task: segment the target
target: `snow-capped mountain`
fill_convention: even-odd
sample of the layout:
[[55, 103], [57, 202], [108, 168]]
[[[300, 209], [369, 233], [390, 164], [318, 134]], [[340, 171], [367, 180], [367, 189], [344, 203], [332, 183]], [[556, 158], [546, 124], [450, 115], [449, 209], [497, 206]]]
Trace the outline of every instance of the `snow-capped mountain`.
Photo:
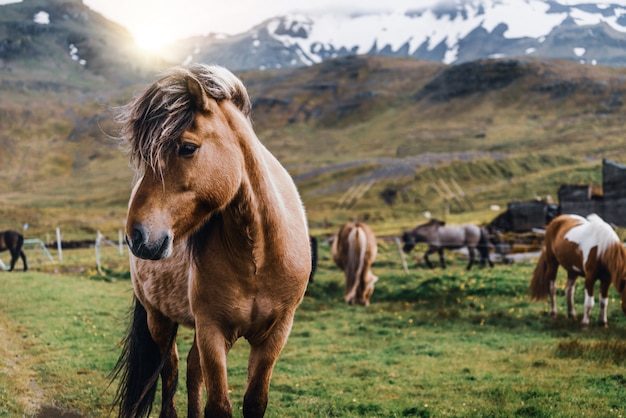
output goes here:
[[534, 56], [580, 61], [592, 65], [626, 66], [626, 6], [615, 4], [577, 3], [573, 0], [458, 0], [431, 7], [384, 13], [351, 15], [323, 14], [310, 15], [296, 14], [277, 17], [261, 23], [247, 32], [234, 36], [211, 35], [184, 40], [174, 46], [166, 57], [177, 62], [201, 61], [218, 63], [239, 70], [296, 67], [314, 64], [334, 57], [357, 54], [372, 54], [410, 57], [453, 64], [489, 57]]

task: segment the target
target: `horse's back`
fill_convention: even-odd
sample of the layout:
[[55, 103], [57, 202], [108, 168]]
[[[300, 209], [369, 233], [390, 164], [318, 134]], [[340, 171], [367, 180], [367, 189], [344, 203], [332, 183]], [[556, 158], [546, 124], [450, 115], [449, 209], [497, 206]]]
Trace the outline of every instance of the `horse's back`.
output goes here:
[[444, 226], [439, 228], [438, 233], [438, 239], [441, 245], [448, 248], [460, 248], [469, 245], [474, 246], [479, 242], [481, 235], [480, 227], [472, 224], [465, 224], [467, 225], [449, 226]]

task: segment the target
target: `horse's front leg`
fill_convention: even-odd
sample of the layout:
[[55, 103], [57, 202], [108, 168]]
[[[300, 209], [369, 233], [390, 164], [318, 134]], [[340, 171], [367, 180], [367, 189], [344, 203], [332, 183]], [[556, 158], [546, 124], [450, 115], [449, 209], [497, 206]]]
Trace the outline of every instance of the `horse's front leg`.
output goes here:
[[187, 381], [186, 381], [188, 396], [188, 418], [200, 418], [202, 414], [202, 387], [203, 379], [199, 353], [196, 338], [194, 335], [194, 340], [187, 359]]
[[248, 381], [244, 396], [243, 411], [243, 416], [247, 418], [263, 417], [268, 403], [270, 381], [273, 369], [279, 355], [287, 340], [292, 324], [292, 316], [288, 316], [283, 318], [280, 323], [275, 324], [270, 336], [259, 342], [250, 339], [251, 349], [248, 365]]
[[161, 358], [166, 358], [161, 373], [162, 385], [162, 398], [160, 418], [173, 418], [177, 417], [174, 400], [174, 396], [177, 388], [178, 380], [178, 352], [175, 339], [177, 331], [177, 325], [172, 322], [159, 313], [149, 311], [148, 316], [148, 325], [151, 336], [159, 348]]
[[588, 274], [585, 278], [585, 291], [584, 314], [582, 324], [585, 327], [589, 325], [591, 312], [593, 308], [595, 303], [594, 298], [594, 289], [595, 279]]
[[569, 318], [575, 319], [576, 315], [575, 311], [574, 304], [575, 284], [578, 276], [576, 272], [568, 272], [568, 276], [565, 290], [567, 305], [567, 313]]
[[469, 258], [469, 262], [466, 268], [466, 270], [470, 270], [475, 260], [475, 247], [469, 246], [468, 248]]
[[228, 352], [232, 346], [234, 338], [229, 338], [225, 336], [221, 327], [211, 322], [196, 317], [196, 343], [198, 351], [203, 378], [207, 394], [204, 415], [206, 417], [224, 418], [232, 416], [232, 407], [229, 399], [227, 377], [227, 356]]

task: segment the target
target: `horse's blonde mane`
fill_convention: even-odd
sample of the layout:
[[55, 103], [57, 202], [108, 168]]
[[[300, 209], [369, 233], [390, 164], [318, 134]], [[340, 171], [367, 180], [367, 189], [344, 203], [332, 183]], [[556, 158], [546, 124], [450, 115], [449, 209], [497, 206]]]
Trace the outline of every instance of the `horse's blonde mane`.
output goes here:
[[164, 155], [176, 145], [176, 140], [192, 125], [197, 108], [189, 92], [188, 83], [189, 78], [196, 80], [203, 88], [208, 96], [216, 101], [231, 100], [242, 112], [246, 117], [250, 118], [251, 104], [250, 99], [242, 82], [228, 70], [222, 67], [197, 64], [172, 68], [161, 78], [145, 89], [142, 93], [120, 109], [116, 119], [120, 124], [120, 140], [129, 153], [132, 166], [139, 177], [148, 167], [156, 171], [160, 169]]

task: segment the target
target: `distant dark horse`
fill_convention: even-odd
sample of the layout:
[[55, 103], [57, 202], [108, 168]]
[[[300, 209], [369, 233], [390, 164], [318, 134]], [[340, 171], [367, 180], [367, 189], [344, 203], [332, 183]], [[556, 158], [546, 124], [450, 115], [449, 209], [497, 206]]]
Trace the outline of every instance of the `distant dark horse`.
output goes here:
[[488, 233], [486, 229], [472, 224], [468, 224], [455, 226], [445, 226], [445, 222], [434, 219], [427, 223], [418, 226], [411, 230], [404, 232], [402, 239], [404, 244], [403, 249], [407, 254], [418, 242], [424, 242], [428, 243], [429, 247], [424, 256], [426, 264], [431, 268], [434, 268], [427, 255], [438, 251], [442, 269], [446, 267], [443, 252], [444, 249], [456, 249], [464, 247], [468, 248], [470, 261], [467, 266], [467, 270], [471, 270], [475, 257], [475, 250], [479, 250], [481, 266], [485, 266], [487, 262], [492, 267], [494, 266], [489, 257], [489, 249]]
[[11, 255], [11, 259], [9, 271], [13, 271], [16, 263], [20, 256], [23, 262], [24, 270], [25, 272], [28, 269], [27, 264], [26, 257], [22, 249], [23, 244], [24, 240], [23, 236], [19, 233], [13, 230], [8, 230], [0, 233], [0, 252], [7, 250], [9, 250]]

